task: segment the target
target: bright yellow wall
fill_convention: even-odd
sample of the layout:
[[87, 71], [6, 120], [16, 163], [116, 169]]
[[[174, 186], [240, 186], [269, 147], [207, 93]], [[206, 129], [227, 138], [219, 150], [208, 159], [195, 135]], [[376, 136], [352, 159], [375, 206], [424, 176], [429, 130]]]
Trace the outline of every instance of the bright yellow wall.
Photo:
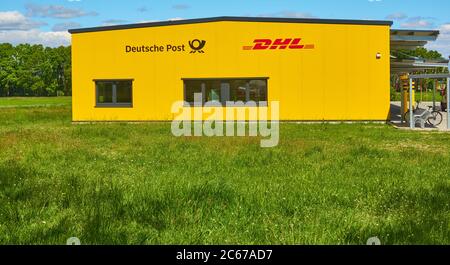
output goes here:
[[[389, 112], [389, 73], [390, 65], [389, 26], [315, 24], [242, 22], [212, 22], [204, 23], [72, 34], [73, 102], [73, 121], [110, 120], [171, 120], [174, 116], [171, 112], [171, 106], [174, 101], [183, 100], [183, 83], [181, 78], [242, 77], [268, 77], [268, 93], [269, 101], [276, 100], [280, 101], [280, 120], [386, 120]], [[95, 85], [92, 79], [124, 79], [133, 78], [133, 108], [95, 108]], [[241, 49], [243, 46], [252, 45], [255, 38], [302, 38], [303, 44], [314, 44], [316, 49], [250, 51]], [[125, 45], [164, 45], [171, 44], [185, 44], [187, 52], [182, 53], [125, 53]], [[189, 54], [188, 40], [203, 39], [207, 41], [204, 54]], [[376, 59], [376, 52], [382, 53], [381, 59]]]

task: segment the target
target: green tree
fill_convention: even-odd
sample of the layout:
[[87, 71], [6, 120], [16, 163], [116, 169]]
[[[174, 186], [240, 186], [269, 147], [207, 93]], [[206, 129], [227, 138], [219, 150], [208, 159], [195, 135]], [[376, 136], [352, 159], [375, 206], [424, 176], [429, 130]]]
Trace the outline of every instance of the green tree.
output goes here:
[[0, 96], [54, 96], [62, 94], [71, 95], [71, 47], [62, 47], [52, 48], [39, 45], [20, 44], [16, 46], [6, 43], [0, 44]]
[[425, 48], [421, 47], [414, 50], [403, 50], [393, 51], [393, 55], [397, 57], [399, 59], [409, 59], [412, 57], [416, 57], [424, 59], [429, 59], [434, 60], [443, 59], [441, 54], [438, 52], [434, 50], [429, 50]]

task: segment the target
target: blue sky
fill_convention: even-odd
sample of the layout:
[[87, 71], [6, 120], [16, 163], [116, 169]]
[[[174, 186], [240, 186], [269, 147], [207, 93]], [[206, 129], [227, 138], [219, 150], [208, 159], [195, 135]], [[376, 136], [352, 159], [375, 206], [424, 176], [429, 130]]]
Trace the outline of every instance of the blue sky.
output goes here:
[[196, 18], [227, 15], [228, 16], [262, 16], [285, 17], [311, 17], [318, 18], [394, 20], [394, 28], [433, 29], [441, 30], [440, 40], [428, 46], [438, 50], [446, 56], [450, 56], [450, 0], [339, 0], [229, 0], [225, 1], [181, 0], [154, 0], [150, 1], [138, 0], [119, 1], [115, 0], [2, 0], [0, 6], [0, 42], [24, 43], [41, 43], [49, 46], [66, 45], [70, 44], [70, 36], [67, 32], [68, 28], [86, 27], [176, 19]]

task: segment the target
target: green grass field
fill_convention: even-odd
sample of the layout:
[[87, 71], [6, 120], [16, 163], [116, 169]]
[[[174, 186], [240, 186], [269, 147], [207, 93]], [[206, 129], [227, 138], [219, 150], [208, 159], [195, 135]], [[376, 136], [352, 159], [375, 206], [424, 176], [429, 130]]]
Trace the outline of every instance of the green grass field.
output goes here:
[[149, 123], [133, 124], [117, 123], [72, 125], [70, 105], [44, 107], [20, 107], [0, 109], [0, 244], [64, 244], [69, 237], [78, 236], [83, 244], [365, 244], [369, 237], [378, 236], [384, 244], [450, 244], [450, 134], [434, 132], [414, 132], [398, 130], [383, 124], [281, 124], [280, 146], [269, 149], [259, 148], [260, 138], [222, 137], [176, 138], [171, 135], [169, 123]]
[[[432, 102], [433, 100], [433, 92], [431, 91], [424, 91], [423, 90], [422, 95], [419, 90], [418, 92], [415, 92], [415, 99], [416, 101], [427, 102]], [[391, 91], [391, 101], [401, 101], [401, 93], [399, 92]], [[442, 98], [443, 98], [441, 94], [437, 91], [435, 95], [435, 98], [436, 102], [441, 102]]]
[[7, 98], [0, 98], [0, 108], [6, 108], [27, 107], [39, 107], [62, 106], [69, 106], [71, 103], [71, 97], [11, 97]]

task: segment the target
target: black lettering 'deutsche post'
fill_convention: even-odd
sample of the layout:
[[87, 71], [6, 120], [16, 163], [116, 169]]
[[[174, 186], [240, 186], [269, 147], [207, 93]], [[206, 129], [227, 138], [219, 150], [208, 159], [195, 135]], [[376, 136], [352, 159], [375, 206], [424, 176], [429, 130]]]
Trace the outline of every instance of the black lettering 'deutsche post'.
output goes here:
[[146, 53], [167, 52], [184, 52], [186, 49], [186, 45], [182, 44], [183, 45], [176, 45], [168, 44], [164, 46], [162, 45], [155, 45], [157, 44], [149, 46], [145, 45], [137, 46], [126, 45], [125, 48], [125, 52], [128, 53]]

